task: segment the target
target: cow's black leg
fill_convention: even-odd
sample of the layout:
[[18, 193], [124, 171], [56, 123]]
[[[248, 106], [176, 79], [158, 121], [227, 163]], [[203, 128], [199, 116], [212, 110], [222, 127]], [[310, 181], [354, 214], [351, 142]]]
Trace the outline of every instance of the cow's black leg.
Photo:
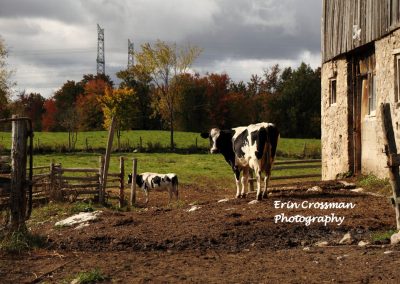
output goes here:
[[272, 165], [275, 159], [271, 158], [270, 151], [268, 151], [268, 163], [267, 163], [265, 171], [266, 175], [264, 179], [264, 187], [263, 191], [262, 198], [267, 198], [267, 189], [268, 185], [271, 175], [271, 171]]
[[258, 201], [261, 201], [262, 200], [261, 185], [261, 171], [257, 171], [256, 173], [257, 185], [257, 195], [256, 197]]

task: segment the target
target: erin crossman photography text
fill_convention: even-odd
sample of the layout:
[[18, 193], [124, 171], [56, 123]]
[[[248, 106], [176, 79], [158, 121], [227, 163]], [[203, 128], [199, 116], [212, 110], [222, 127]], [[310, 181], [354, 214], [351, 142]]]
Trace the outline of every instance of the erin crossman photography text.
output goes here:
[[[333, 223], [339, 226], [342, 224], [345, 218], [344, 216], [338, 216], [334, 213], [325, 214], [316, 216], [306, 215], [297, 215], [289, 216], [282, 212], [282, 213], [274, 215], [274, 223], [304, 223], [306, 227], [314, 223], [323, 223], [325, 226], [330, 223]], [[277, 199], [274, 203], [274, 209], [316, 209], [323, 210], [346, 209], [354, 209], [356, 205], [350, 202], [312, 202], [308, 201], [296, 202], [290, 201], [284, 202]]]

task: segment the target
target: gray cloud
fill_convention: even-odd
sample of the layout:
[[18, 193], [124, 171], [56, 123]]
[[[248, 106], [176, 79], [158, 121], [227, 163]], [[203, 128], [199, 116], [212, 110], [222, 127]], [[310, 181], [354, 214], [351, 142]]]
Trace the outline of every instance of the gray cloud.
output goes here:
[[87, 19], [83, 15], [87, 12], [82, 9], [81, 1], [73, 1], [51, 0], [1, 0], [0, 18], [11, 18], [15, 19], [34, 18], [45, 18], [54, 19], [69, 23], [74, 22], [83, 22]]
[[[203, 72], [227, 72], [234, 80], [246, 80], [254, 73], [262, 74], [262, 70], [275, 63], [287, 65], [297, 65], [302, 60], [309, 60], [314, 67], [319, 64], [321, 4], [321, 0], [171, 0], [167, 1], [155, 0], [85, 0], [66, 1], [46, 0], [2, 0], [0, 11], [0, 35], [5, 39], [10, 51], [9, 62], [11, 67], [16, 70], [15, 79], [20, 89], [35, 90], [45, 90], [44, 96], [50, 96], [54, 86], [61, 85], [68, 80], [80, 80], [83, 74], [95, 73], [96, 67], [97, 35], [97, 22], [105, 29], [105, 42], [106, 72], [115, 79], [115, 72], [126, 67], [127, 55], [127, 38], [134, 40], [136, 50], [145, 42], [153, 42], [157, 39], [184, 44], [191, 43], [202, 47], [204, 51], [195, 63], [194, 69]], [[34, 79], [28, 78], [30, 73]]]

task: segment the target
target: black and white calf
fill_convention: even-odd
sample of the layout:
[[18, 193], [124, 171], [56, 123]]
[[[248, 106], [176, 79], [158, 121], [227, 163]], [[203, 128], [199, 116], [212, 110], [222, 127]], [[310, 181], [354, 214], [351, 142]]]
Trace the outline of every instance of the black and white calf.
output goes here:
[[[257, 181], [257, 200], [261, 200], [264, 196], [266, 192], [271, 173], [271, 168], [275, 158], [276, 150], [279, 137], [279, 132], [276, 126], [271, 123], [259, 123], [253, 124], [246, 127], [239, 127], [226, 130], [221, 130], [217, 128], [213, 128], [209, 133], [201, 133], [202, 138], [209, 138], [211, 147], [210, 153], [221, 153], [234, 172], [237, 190], [236, 198], [244, 197], [248, 185], [249, 169], [254, 170]], [[261, 195], [261, 178], [262, 172], [265, 172], [263, 193]], [[243, 175], [241, 180], [242, 188], [240, 192], [240, 174], [243, 170]]]
[[[146, 204], [149, 200], [148, 195], [150, 190], [157, 189], [163, 190], [167, 189], [169, 193], [169, 202], [171, 201], [173, 194], [178, 200], [178, 176], [174, 173], [162, 174], [146, 172], [136, 176], [136, 183], [144, 192], [146, 196]], [[132, 176], [130, 173], [128, 176], [128, 183], [132, 183]]]

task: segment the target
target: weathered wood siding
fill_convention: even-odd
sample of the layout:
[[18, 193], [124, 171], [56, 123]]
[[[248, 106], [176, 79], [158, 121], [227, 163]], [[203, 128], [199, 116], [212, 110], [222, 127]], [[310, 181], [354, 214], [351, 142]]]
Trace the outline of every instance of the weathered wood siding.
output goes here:
[[[325, 62], [341, 54], [343, 54], [363, 45], [374, 41], [388, 34], [399, 27], [400, 17], [400, 0], [323, 0], [322, 31], [322, 60]], [[361, 29], [359, 38], [353, 39], [353, 26], [357, 26], [357, 29]]]

